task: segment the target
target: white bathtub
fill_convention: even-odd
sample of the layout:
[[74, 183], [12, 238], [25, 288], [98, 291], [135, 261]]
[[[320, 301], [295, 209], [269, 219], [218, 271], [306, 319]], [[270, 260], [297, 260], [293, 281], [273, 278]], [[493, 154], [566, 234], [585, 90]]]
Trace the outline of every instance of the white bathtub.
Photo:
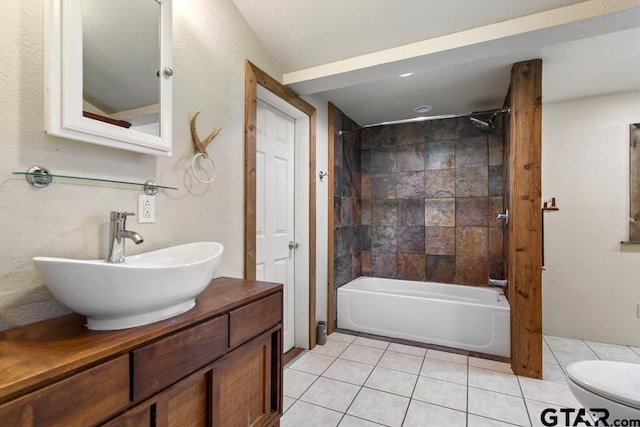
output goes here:
[[490, 288], [365, 277], [360, 277], [337, 289], [337, 308], [338, 328], [450, 347], [506, 357], [510, 357], [510, 308], [504, 293], [500, 290]]

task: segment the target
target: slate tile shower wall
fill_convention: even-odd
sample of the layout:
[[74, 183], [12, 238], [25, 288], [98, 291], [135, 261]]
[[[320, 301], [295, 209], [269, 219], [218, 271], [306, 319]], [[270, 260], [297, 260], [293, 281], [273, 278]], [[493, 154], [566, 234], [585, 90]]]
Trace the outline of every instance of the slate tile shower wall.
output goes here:
[[[503, 211], [503, 155], [504, 135], [498, 119], [496, 129], [489, 132], [474, 127], [466, 117], [425, 122], [368, 128], [360, 132], [361, 200], [360, 204], [361, 268], [362, 275], [473, 285], [486, 285], [488, 277], [502, 278], [503, 222], [494, 218], [496, 214]], [[357, 234], [349, 234], [348, 239], [354, 239]]]
[[[360, 137], [357, 124], [336, 108], [334, 116], [334, 161], [333, 170], [334, 200], [334, 261], [334, 294], [338, 287], [362, 275], [362, 259], [361, 244], [362, 240], [361, 225], [361, 160]], [[337, 132], [341, 130], [346, 132], [342, 136]]]

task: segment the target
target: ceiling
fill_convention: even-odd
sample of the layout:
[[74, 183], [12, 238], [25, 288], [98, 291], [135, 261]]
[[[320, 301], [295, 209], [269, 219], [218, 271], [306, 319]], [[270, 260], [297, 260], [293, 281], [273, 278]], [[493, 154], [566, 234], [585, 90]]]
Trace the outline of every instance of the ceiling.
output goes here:
[[[451, 114], [501, 108], [508, 89], [510, 69], [513, 63], [535, 58], [543, 59], [543, 99], [545, 103], [630, 90], [640, 89], [640, 0], [539, 0], [532, 2], [505, 0], [384, 0], [351, 1], [337, 0], [310, 1], [274, 0], [259, 3], [253, 0], [232, 0], [284, 73], [283, 82], [300, 95], [316, 95], [330, 101], [361, 125], [415, 117], [413, 107], [426, 104], [434, 108], [427, 115]], [[397, 75], [409, 72], [415, 74], [402, 78]]]

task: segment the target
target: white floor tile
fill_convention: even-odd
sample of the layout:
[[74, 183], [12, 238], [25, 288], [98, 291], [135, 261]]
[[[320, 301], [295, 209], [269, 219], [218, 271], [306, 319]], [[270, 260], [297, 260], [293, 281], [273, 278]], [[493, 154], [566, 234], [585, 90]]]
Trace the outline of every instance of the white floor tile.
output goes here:
[[474, 414], [468, 414], [468, 422], [467, 426], [470, 427], [512, 427], [516, 425], [514, 424], [508, 423], [479, 416]]
[[435, 359], [426, 358], [421, 369], [420, 375], [432, 378], [453, 382], [464, 385], [467, 385], [467, 376], [468, 368], [466, 365]]
[[300, 400], [323, 407], [344, 413], [348, 408], [360, 389], [360, 386], [355, 385], [327, 378], [319, 377], [300, 398]]
[[561, 367], [558, 363], [543, 363], [543, 380], [548, 381], [566, 384], [566, 378], [565, 373]]
[[298, 427], [302, 426], [309, 427], [334, 427], [338, 425], [342, 417], [341, 413], [297, 400], [282, 417], [280, 423], [280, 427]]
[[525, 398], [564, 407], [579, 407], [580, 405], [570, 391], [567, 385], [543, 380], [539, 380], [525, 377], [518, 377], [522, 389], [523, 395]]
[[469, 357], [468, 362], [469, 366], [473, 366], [475, 367], [497, 371], [509, 374], [514, 374], [509, 363], [492, 360], [480, 358], [473, 357]]
[[519, 384], [516, 375], [511, 374], [474, 367], [469, 367], [468, 382], [469, 386], [508, 394], [520, 397], [522, 396]]
[[640, 347], [630, 347], [630, 349], [636, 353], [636, 354], [640, 355]]
[[418, 347], [407, 345], [396, 343], [391, 343], [388, 348], [389, 351], [394, 351], [399, 353], [410, 354], [415, 356], [419, 356], [424, 357], [426, 354], [427, 348]]
[[375, 366], [343, 359], [337, 359], [322, 375], [324, 377], [330, 378], [358, 385], [363, 385]]
[[415, 400], [412, 400], [409, 406], [403, 426], [406, 427], [426, 427], [430, 426], [439, 427], [449, 426], [453, 427], [457, 426], [466, 427], [466, 413], [452, 409], [446, 408], [428, 403]]
[[332, 364], [335, 359], [334, 357], [308, 352], [306, 352], [293, 363], [289, 365], [289, 369], [293, 369], [317, 375], [321, 374]]
[[470, 387], [468, 390], [468, 413], [474, 414], [497, 420], [514, 424], [526, 426], [530, 423], [523, 398]]
[[412, 398], [426, 402], [462, 411], [466, 411], [467, 407], [467, 387], [462, 385], [421, 376], [418, 379]]
[[620, 361], [634, 363], [640, 363], [640, 356], [630, 348], [626, 346], [608, 344], [586, 341], [587, 345], [593, 350], [600, 359], [605, 360]]
[[333, 340], [351, 343], [357, 338], [355, 335], [346, 334], [338, 332], [335, 332], [327, 336], [328, 340]]
[[296, 399], [300, 397], [311, 385], [319, 376], [291, 369], [285, 369], [283, 375], [283, 395]]
[[589, 360], [599, 360], [596, 354], [592, 352], [590, 355], [578, 353], [574, 353], [559, 351], [553, 351], [553, 353], [558, 362], [561, 366], [566, 368], [570, 364], [578, 361]]
[[426, 354], [426, 357], [456, 363], [463, 364], [467, 365], [467, 356], [459, 354], [446, 352], [437, 350], [429, 349]]
[[353, 343], [356, 344], [360, 345], [374, 348], [383, 349], [383, 350], [387, 349], [390, 344], [388, 341], [385, 341], [379, 340], [363, 337], [359, 337], [355, 339]]
[[314, 353], [337, 357], [349, 346], [349, 343], [344, 342], [335, 340], [327, 340], [324, 345], [318, 345], [310, 352]]
[[389, 426], [394, 427], [398, 427], [402, 424], [409, 401], [409, 398], [404, 397], [366, 388], [362, 388], [347, 413], [354, 416]]
[[419, 374], [423, 361], [423, 357], [400, 353], [389, 351], [387, 350], [378, 363], [378, 366], [414, 374]]
[[297, 400], [286, 396], [283, 396], [283, 413], [285, 413], [289, 408], [289, 407]]
[[407, 373], [378, 366], [373, 371], [367, 380], [364, 386], [371, 388], [407, 397], [411, 397], [418, 377], [417, 375]]
[[589, 355], [593, 354], [592, 350], [586, 345], [584, 341], [576, 339], [552, 336], [545, 335], [544, 339], [547, 343], [550, 349], [554, 352], [559, 351], [571, 353], [575, 353]]
[[376, 365], [382, 356], [385, 350], [369, 347], [367, 347], [355, 344], [351, 344], [340, 356], [340, 358], [367, 364], [372, 365]]
[[380, 424], [375, 423], [359, 418], [349, 415], [345, 415], [340, 423], [338, 427], [379, 427]]
[[552, 350], [548, 348], [543, 348], [543, 353], [542, 355], [543, 363], [558, 363], [558, 362]]

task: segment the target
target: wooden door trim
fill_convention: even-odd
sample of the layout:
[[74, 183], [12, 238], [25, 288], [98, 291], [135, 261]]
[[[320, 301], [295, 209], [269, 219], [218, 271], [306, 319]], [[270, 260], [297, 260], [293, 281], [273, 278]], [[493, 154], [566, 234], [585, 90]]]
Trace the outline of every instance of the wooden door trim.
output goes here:
[[255, 280], [256, 276], [256, 176], [257, 114], [258, 84], [308, 116], [309, 120], [309, 224], [309, 276], [308, 280], [309, 308], [309, 348], [313, 348], [316, 344], [316, 243], [316, 123], [316, 112], [315, 108], [249, 61], [245, 61], [245, 118], [244, 141], [245, 148], [244, 191], [244, 278]]
[[327, 333], [330, 334], [334, 331], [336, 327], [334, 315], [334, 308], [335, 304], [334, 297], [334, 236], [335, 232], [334, 227], [334, 203], [335, 191], [334, 187], [335, 167], [335, 120], [336, 108], [334, 104], [330, 102], [328, 104], [328, 168], [330, 172], [328, 176], [328, 221], [327, 236], [328, 240], [327, 245], [328, 250], [327, 261], [327, 269], [328, 273], [327, 278]]

